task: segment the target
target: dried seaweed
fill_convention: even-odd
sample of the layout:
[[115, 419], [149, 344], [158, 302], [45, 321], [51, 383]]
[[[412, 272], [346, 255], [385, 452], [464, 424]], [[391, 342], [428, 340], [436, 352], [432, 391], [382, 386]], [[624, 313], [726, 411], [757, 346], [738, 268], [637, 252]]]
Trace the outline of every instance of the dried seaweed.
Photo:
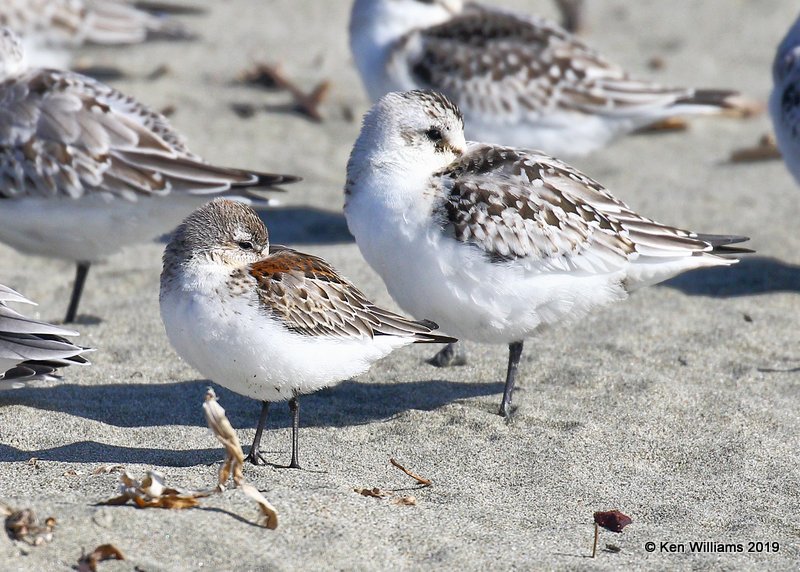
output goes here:
[[321, 122], [324, 118], [318, 109], [327, 96], [332, 83], [328, 80], [320, 81], [308, 94], [286, 76], [280, 64], [273, 65], [261, 62], [256, 64], [251, 68], [242, 72], [239, 76], [239, 80], [248, 84], [261, 86], [270, 89], [278, 89], [287, 91], [292, 97], [295, 109], [314, 121]]
[[[98, 504], [111, 505], [122, 505], [131, 502], [140, 508], [184, 509], [197, 506], [200, 499], [225, 491], [228, 478], [233, 478], [235, 486], [258, 504], [262, 517], [259, 524], [269, 529], [277, 529], [278, 521], [277, 511], [256, 488], [245, 481], [243, 475], [244, 455], [236, 433], [225, 415], [224, 409], [220, 406], [213, 390], [209, 388], [204, 399], [203, 410], [210, 429], [225, 448], [226, 457], [220, 469], [216, 486], [207, 490], [189, 490], [170, 487], [166, 486], [164, 476], [155, 471], [148, 471], [146, 477], [139, 482], [125, 470], [120, 476], [120, 495]], [[116, 466], [108, 470], [114, 470], [120, 467]]]
[[90, 554], [82, 556], [79, 560], [77, 568], [77, 572], [96, 572], [98, 563], [107, 560], [125, 560], [123, 553], [115, 546], [111, 544], [103, 544], [94, 549]]
[[353, 488], [354, 492], [366, 497], [378, 498], [381, 499], [389, 497], [391, 493], [382, 490], [376, 487], [370, 489], [366, 488]]
[[774, 136], [771, 134], [763, 134], [756, 145], [734, 150], [729, 157], [730, 163], [744, 163], [780, 159], [781, 155], [780, 151], [777, 146]]
[[617, 510], [595, 512], [593, 516], [595, 525], [594, 534], [594, 538], [591, 557], [594, 558], [596, 555], [596, 550], [599, 534], [599, 530], [601, 527], [612, 532], [621, 533], [626, 526], [632, 523], [632, 518]]
[[255, 487], [247, 483], [244, 479], [242, 470], [245, 456], [238, 438], [233, 428], [227, 418], [224, 409], [219, 405], [214, 390], [209, 388], [206, 394], [203, 408], [209, 428], [226, 449], [226, 458], [220, 469], [217, 488], [220, 492], [225, 490], [226, 483], [231, 476], [237, 488], [258, 504], [262, 514], [261, 525], [269, 529], [275, 529], [278, 525], [278, 518], [277, 511]]
[[0, 502], [0, 514], [6, 516], [5, 521], [5, 528], [6, 532], [11, 539], [24, 542], [32, 546], [39, 546], [52, 540], [53, 536], [53, 531], [56, 524], [55, 518], [49, 516], [42, 525], [32, 509], [15, 509]]

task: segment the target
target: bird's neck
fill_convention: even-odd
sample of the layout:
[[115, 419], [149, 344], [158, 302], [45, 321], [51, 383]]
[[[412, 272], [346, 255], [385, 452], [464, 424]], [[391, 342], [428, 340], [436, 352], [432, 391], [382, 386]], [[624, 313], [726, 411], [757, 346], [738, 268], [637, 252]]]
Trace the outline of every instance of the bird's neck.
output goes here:
[[[373, 77], [384, 74], [390, 52], [397, 42], [414, 30], [438, 24], [450, 19], [453, 15], [439, 5], [427, 5], [417, 2], [410, 2], [363, 0], [356, 0], [351, 15], [349, 27], [351, 52], [362, 77]], [[375, 101], [382, 93], [376, 91], [369, 96]]]

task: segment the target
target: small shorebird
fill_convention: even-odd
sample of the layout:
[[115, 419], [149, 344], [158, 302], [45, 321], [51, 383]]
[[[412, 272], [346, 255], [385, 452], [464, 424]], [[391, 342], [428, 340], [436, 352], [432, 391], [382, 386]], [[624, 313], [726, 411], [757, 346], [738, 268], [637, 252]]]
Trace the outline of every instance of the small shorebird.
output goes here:
[[58, 368], [76, 364], [81, 365], [89, 363], [81, 354], [91, 350], [73, 344], [64, 336], [78, 336], [77, 332], [26, 317], [8, 306], [9, 303], [35, 304], [11, 288], [0, 284], [0, 388], [8, 383], [13, 385], [36, 378], [47, 377]]
[[288, 400], [293, 419], [291, 467], [298, 468], [299, 397], [365, 372], [372, 364], [395, 349], [413, 343], [451, 343], [455, 339], [433, 333], [436, 323], [413, 321], [374, 305], [353, 285], [320, 258], [280, 246], [270, 246], [266, 227], [251, 208], [231, 200], [217, 199], [196, 210], [176, 230], [164, 253], [160, 298], [161, 312], [167, 335], [179, 355], [208, 378], [236, 392], [264, 402], [249, 459], [254, 465], [262, 462], [259, 446], [270, 402]]
[[105, 84], [74, 72], [27, 68], [19, 38], [8, 29], [0, 29], [0, 240], [22, 252], [74, 261], [77, 265], [76, 278], [65, 322], [72, 322], [75, 318], [82, 290], [91, 263], [105, 259], [130, 244], [152, 240], [173, 229], [189, 213], [216, 195], [231, 195], [267, 204], [251, 190], [300, 180], [293, 176], [259, 173], [210, 165], [189, 150], [183, 136], [172, 127], [164, 116]]
[[776, 142], [787, 167], [797, 182], [800, 183], [800, 16], [793, 24], [779, 46], [773, 64], [773, 88], [769, 101], [769, 109], [775, 132]]
[[181, 24], [173, 19], [155, 15], [120, 0], [0, 0], [0, 26], [5, 26], [22, 37], [29, 60], [36, 67], [68, 68], [71, 57], [70, 49], [85, 44], [114, 45], [124, 45], [140, 43], [151, 37], [160, 37], [173, 39], [187, 39], [192, 36]]
[[558, 156], [580, 156], [605, 146], [614, 139], [676, 115], [715, 113], [727, 108], [746, 111], [748, 103], [734, 91], [667, 87], [635, 78], [552, 21], [491, 6], [454, 0], [355, 0], [350, 22], [350, 48], [363, 82], [373, 103], [388, 92], [430, 88], [445, 94], [457, 104], [464, 114], [468, 139], [536, 149]]
[[729, 245], [747, 240], [743, 237], [699, 234], [661, 224], [637, 214], [598, 183], [563, 162], [539, 152], [465, 141], [462, 116], [453, 102], [436, 92], [412, 91], [385, 95], [367, 114], [348, 163], [344, 215], [364, 257], [383, 279], [392, 297], [408, 314], [433, 318], [445, 332], [464, 339], [509, 345], [508, 371], [500, 413], [507, 416], [524, 339], [551, 324], [582, 319], [589, 312], [627, 297], [630, 292], [696, 268], [730, 265], [737, 260], [724, 257], [746, 251]]

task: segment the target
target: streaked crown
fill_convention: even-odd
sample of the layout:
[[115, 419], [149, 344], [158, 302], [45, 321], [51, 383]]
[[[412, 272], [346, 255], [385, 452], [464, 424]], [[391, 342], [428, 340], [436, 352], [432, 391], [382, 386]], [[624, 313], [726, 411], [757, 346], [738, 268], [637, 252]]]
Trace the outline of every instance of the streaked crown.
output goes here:
[[164, 258], [165, 269], [168, 264], [180, 264], [193, 261], [215, 262], [234, 267], [244, 266], [259, 260], [269, 252], [268, 232], [264, 224], [253, 209], [242, 203], [228, 199], [218, 198], [200, 207], [187, 217], [174, 233], [165, 251]]

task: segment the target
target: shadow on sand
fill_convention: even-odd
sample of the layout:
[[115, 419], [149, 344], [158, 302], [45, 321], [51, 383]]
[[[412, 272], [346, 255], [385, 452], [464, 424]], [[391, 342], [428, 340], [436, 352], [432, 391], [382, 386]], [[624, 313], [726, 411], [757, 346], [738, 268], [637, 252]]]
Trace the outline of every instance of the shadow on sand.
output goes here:
[[[260, 218], [268, 226], [270, 242], [274, 244], [282, 244], [294, 246], [302, 245], [352, 243], [354, 239], [349, 231], [345, 217], [341, 211], [330, 211], [311, 207], [289, 206], [257, 211]], [[159, 237], [158, 242], [165, 244], [170, 240], [171, 232]]]
[[763, 294], [775, 292], [800, 292], [800, 266], [791, 265], [777, 259], [755, 256], [743, 257], [740, 262], [732, 266], [700, 270], [687, 273], [663, 283], [662, 286], [677, 289], [688, 295], [718, 297], [722, 298]]
[[355, 241], [348, 229], [346, 219], [341, 211], [331, 211], [308, 207], [296, 207], [292, 206], [258, 211], [259, 216], [269, 228], [270, 242], [274, 244], [300, 245], [346, 243]]
[[[55, 411], [93, 420], [117, 427], [153, 427], [175, 425], [206, 426], [201, 407], [208, 381], [195, 381], [161, 384], [122, 384], [87, 386], [65, 384], [48, 387], [25, 387], [0, 393], [0, 404], [20, 404], [43, 410]], [[499, 394], [503, 388], [502, 383], [465, 383], [432, 380], [396, 384], [347, 382], [301, 398], [301, 427], [328, 427], [347, 426], [382, 421], [409, 409], [432, 410], [459, 399]], [[175, 443], [177, 450], [123, 447], [87, 440], [53, 448], [33, 451], [24, 451], [0, 443], [0, 462], [26, 461], [33, 457], [49, 461], [141, 463], [171, 466], [188, 466], [217, 461], [220, 457], [219, 448], [180, 450], [180, 442]], [[260, 403], [215, 385], [215, 389], [231, 423], [238, 429], [255, 429], [260, 409]], [[290, 426], [288, 407], [276, 402], [270, 411], [267, 429]]]

